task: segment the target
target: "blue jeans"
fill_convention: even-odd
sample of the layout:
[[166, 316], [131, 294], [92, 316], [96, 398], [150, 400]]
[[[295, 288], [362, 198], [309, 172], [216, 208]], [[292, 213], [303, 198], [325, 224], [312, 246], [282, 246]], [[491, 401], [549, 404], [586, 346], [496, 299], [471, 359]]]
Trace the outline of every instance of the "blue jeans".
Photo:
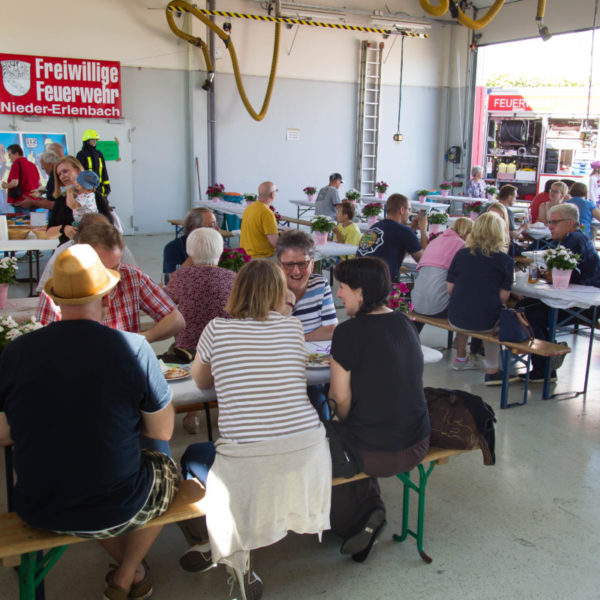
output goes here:
[[205, 442], [190, 445], [186, 450], [181, 459], [182, 473], [185, 479], [190, 479], [197, 478], [202, 484], [206, 485], [208, 473], [214, 462], [216, 454], [215, 446], [214, 442]]
[[307, 394], [310, 401], [317, 411], [317, 412], [322, 420], [330, 420], [330, 410], [327, 402], [327, 398], [329, 390], [329, 384], [319, 384], [315, 385], [311, 385], [307, 386]]

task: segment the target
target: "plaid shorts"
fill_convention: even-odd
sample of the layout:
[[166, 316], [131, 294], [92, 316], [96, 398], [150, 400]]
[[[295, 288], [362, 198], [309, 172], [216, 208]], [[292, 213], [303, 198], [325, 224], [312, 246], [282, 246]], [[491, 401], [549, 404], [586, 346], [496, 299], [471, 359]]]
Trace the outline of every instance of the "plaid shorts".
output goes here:
[[179, 486], [179, 477], [176, 466], [172, 459], [165, 454], [157, 451], [142, 449], [142, 455], [149, 460], [153, 471], [153, 484], [145, 504], [130, 520], [123, 524], [103, 530], [90, 532], [57, 532], [61, 533], [68, 533], [79, 537], [95, 539], [105, 539], [120, 536], [141, 527], [151, 520], [163, 514], [168, 508], [174, 498]]

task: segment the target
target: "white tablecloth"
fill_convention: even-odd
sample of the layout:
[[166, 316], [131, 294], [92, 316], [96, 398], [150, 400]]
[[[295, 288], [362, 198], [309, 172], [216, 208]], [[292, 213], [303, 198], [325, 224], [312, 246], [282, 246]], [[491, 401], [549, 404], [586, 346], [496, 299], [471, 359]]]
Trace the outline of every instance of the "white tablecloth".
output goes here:
[[316, 260], [320, 260], [322, 258], [337, 257], [351, 255], [355, 255], [357, 251], [358, 245], [344, 244], [336, 242], [328, 241], [327, 244], [316, 244]]
[[517, 294], [532, 298], [537, 298], [549, 306], [555, 308], [563, 309], [575, 307], [584, 308], [600, 305], [600, 288], [571, 284], [568, 289], [554, 289], [551, 284], [541, 280], [534, 284], [527, 283], [528, 273], [516, 273], [516, 282], [513, 286], [512, 291]]
[[411, 200], [410, 203], [413, 211], [417, 211], [424, 210], [428, 212], [433, 209], [443, 212], [447, 212], [450, 206], [449, 203], [427, 202], [420, 202], [417, 200]]
[[[20, 323], [29, 320], [31, 317], [36, 315], [39, 298], [36, 297], [32, 298], [29, 297], [25, 298], [11, 298], [9, 297], [5, 308], [0, 310], [0, 314], [13, 316], [14, 320]], [[10, 287], [9, 289], [9, 296], [10, 294]]]
[[212, 210], [227, 214], [236, 215], [241, 217], [246, 207], [245, 200], [240, 204], [222, 200], [218, 201], [210, 200], [199, 200], [194, 205], [208, 208]]
[[49, 250], [53, 250], [58, 246], [59, 242], [58, 238], [54, 239], [44, 240], [36, 239], [14, 240], [4, 240], [0, 241], [0, 252], [19, 251]]
[[307, 200], [289, 200], [290, 203], [294, 205], [309, 208], [313, 208], [313, 210], [315, 206], [315, 202], [311, 202]]
[[474, 198], [463, 196], [459, 196], [449, 195], [445, 197], [437, 194], [430, 194], [426, 197], [429, 198], [440, 200], [455, 201], [464, 203], [481, 202], [484, 204], [490, 203], [490, 201], [485, 198]]

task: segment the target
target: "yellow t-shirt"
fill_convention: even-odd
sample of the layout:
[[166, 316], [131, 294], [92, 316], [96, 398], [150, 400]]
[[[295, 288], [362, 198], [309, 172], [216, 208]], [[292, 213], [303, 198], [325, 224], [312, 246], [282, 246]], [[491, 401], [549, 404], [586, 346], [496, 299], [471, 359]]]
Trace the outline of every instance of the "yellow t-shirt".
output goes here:
[[272, 234], [278, 234], [276, 217], [271, 209], [264, 203], [256, 200], [247, 207], [244, 212], [241, 225], [240, 245], [248, 254], [254, 258], [268, 258], [274, 254], [274, 248], [271, 244], [266, 236]]
[[[358, 226], [356, 223], [351, 223], [345, 227], [340, 223], [335, 227], [340, 234], [343, 240], [343, 243], [355, 245], [358, 245], [360, 241], [362, 235]], [[346, 257], [341, 257], [343, 260], [347, 258], [355, 258], [355, 255], [350, 255]]]

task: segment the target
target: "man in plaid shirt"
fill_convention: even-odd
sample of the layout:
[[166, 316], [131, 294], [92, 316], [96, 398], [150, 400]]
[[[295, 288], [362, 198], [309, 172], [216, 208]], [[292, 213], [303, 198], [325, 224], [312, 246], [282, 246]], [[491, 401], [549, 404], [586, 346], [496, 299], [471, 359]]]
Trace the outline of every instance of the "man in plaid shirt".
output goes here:
[[[101, 323], [111, 328], [142, 334], [150, 343], [166, 339], [174, 336], [185, 327], [185, 320], [172, 301], [152, 279], [134, 266], [120, 263], [122, 251], [125, 245], [121, 234], [110, 224], [97, 223], [83, 229], [78, 243], [87, 243], [95, 249], [105, 267], [118, 271], [121, 276], [120, 281], [108, 296], [108, 307]], [[61, 316], [60, 308], [54, 303], [48, 295], [42, 292], [38, 308], [37, 319], [44, 325], [60, 320]], [[140, 331], [140, 308], [156, 322], [152, 328], [144, 332]]]

